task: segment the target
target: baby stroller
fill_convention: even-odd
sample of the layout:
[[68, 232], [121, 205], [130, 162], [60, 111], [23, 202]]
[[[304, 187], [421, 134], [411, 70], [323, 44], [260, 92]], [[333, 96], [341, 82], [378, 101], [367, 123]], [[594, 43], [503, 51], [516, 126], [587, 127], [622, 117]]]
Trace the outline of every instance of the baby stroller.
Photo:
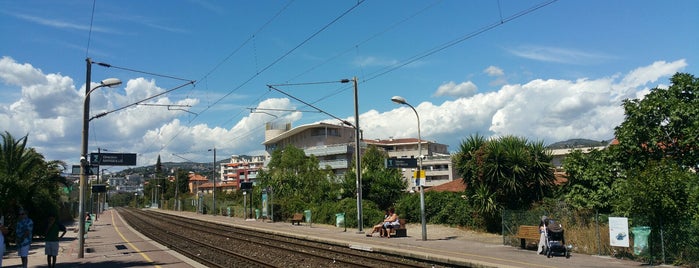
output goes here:
[[562, 225], [553, 219], [545, 219], [546, 233], [546, 243], [544, 251], [548, 258], [554, 255], [559, 255], [567, 257], [565, 258], [570, 258], [570, 253], [568, 249], [565, 244], [564, 231]]

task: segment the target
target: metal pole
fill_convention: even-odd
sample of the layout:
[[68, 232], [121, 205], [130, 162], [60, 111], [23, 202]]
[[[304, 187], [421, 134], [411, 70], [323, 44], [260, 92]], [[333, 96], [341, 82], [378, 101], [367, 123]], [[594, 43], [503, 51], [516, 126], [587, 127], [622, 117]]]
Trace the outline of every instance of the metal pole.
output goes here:
[[86, 57], [86, 76], [85, 93], [84, 102], [83, 119], [81, 155], [80, 163], [81, 169], [79, 183], [79, 222], [78, 231], [79, 229], [78, 239], [79, 247], [78, 258], [84, 258], [84, 246], [85, 224], [85, 206], [84, 208], [86, 180], [87, 168], [86, 166], [88, 162], [87, 155], [87, 150], [89, 122], [89, 106], [90, 100], [89, 95], [91, 79], [91, 59]]
[[213, 151], [213, 169], [212, 173], [213, 185], [213, 203], [212, 210], [214, 217], [217, 213], [216, 212], [216, 194], [215, 196], [216, 190], [216, 149], [214, 146]]
[[178, 168], [176, 168], [174, 174], [176, 181], [175, 179], [176, 185], [175, 195], [176, 203], [176, 211], [180, 211], [180, 202], [178, 196], [179, 189], [179, 185]]
[[363, 233], [363, 222], [362, 199], [362, 190], [361, 173], [361, 169], [360, 142], [360, 131], [359, 124], [358, 101], [358, 92], [357, 77], [353, 77], [354, 91], [354, 97], [355, 119], [355, 160], [357, 197], [357, 201], [358, 233]]
[[423, 241], [427, 239], [426, 220], [425, 212], [424, 189], [424, 182], [422, 179], [422, 162], [423, 158], [422, 154], [421, 137], [420, 122], [419, 115], [415, 108], [410, 104], [402, 97], [398, 96], [395, 96], [391, 98], [392, 101], [397, 103], [406, 105], [410, 107], [414, 112], [416, 114], [418, 126], [418, 159], [417, 181], [419, 182], [420, 198], [421, 212], [422, 234], [422, 239]]
[[418, 128], [418, 149], [419, 153], [418, 158], [419, 165], [418, 166], [418, 178], [420, 182], [419, 188], [420, 190], [420, 200], [421, 212], [422, 234], [422, 239], [423, 241], [427, 240], [426, 220], [425, 211], [424, 187], [425, 182], [422, 177], [422, 163], [423, 159], [422, 152], [420, 126], [420, 121], [419, 116], [417, 112], [413, 106], [409, 105], [413, 110], [417, 116]]

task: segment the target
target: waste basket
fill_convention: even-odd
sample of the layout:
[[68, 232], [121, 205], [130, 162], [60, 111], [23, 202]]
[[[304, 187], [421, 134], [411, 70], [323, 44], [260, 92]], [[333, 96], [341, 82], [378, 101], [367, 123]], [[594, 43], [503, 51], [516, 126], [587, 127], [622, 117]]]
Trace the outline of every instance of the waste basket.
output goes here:
[[306, 223], [311, 223], [311, 210], [304, 210], [305, 218]]
[[634, 254], [638, 255], [644, 252], [648, 247], [648, 237], [651, 231], [651, 227], [647, 226], [636, 226], [638, 227], [633, 227], [632, 226], [631, 231], [634, 235], [634, 247], [633, 245], [634, 250]]
[[345, 223], [345, 213], [336, 213], [336, 227], [344, 227]]
[[231, 212], [231, 207], [227, 207], [227, 216], [230, 217], [231, 217], [232, 213], [231, 215], [232, 210]]
[[259, 219], [260, 217], [260, 211], [259, 209], [255, 209], [255, 219]]

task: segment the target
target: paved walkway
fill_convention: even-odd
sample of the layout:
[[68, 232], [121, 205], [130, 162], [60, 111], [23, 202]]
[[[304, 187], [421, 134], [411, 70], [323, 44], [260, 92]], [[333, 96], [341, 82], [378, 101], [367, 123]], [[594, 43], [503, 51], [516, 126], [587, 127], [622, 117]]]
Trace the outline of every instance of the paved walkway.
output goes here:
[[[633, 267], [645, 266], [641, 263], [602, 256], [596, 256], [573, 254], [569, 260], [563, 257], [546, 258], [532, 250], [523, 250], [516, 247], [502, 245], [502, 237], [494, 235], [482, 235], [447, 227], [427, 225], [427, 240], [423, 241], [420, 224], [407, 224], [408, 237], [394, 238], [367, 237], [356, 229], [337, 228], [331, 225], [310, 224], [304, 223], [297, 227], [285, 222], [247, 221], [243, 219], [221, 216], [203, 215], [187, 212], [161, 211], [166, 213], [218, 222], [242, 228], [257, 229], [280, 234], [327, 242], [343, 246], [364, 250], [397, 254], [426, 258], [452, 264], [453, 266], [488, 267]], [[202, 267], [202, 266], [140, 235], [125, 224], [114, 210], [106, 210], [92, 227], [85, 242], [86, 253], [82, 259], [77, 258], [78, 245], [76, 236], [77, 232], [69, 231], [62, 241], [57, 267], [98, 267], [102, 268], [121, 267]], [[35, 242], [30, 250], [29, 267], [46, 267], [46, 258], [43, 251], [43, 242]], [[13, 248], [6, 254], [3, 263], [3, 267], [18, 267], [21, 262]]]

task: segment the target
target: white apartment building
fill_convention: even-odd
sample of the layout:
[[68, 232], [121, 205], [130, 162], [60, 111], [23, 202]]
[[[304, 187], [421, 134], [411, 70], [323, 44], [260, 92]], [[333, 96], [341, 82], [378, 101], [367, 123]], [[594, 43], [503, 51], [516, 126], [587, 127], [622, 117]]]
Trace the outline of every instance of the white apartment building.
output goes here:
[[[365, 144], [377, 146], [387, 152], [390, 158], [409, 158], [418, 159], [421, 148], [423, 157], [422, 168], [425, 172], [425, 187], [431, 187], [453, 181], [456, 176], [456, 172], [453, 168], [452, 160], [446, 145], [426, 140], [419, 140], [416, 138], [411, 138], [395, 139], [391, 138], [386, 140], [364, 140]], [[402, 168], [403, 179], [408, 182], [408, 190], [412, 191], [416, 190], [414, 173], [418, 168]], [[417, 144], [420, 144], [420, 149]]]
[[[355, 129], [344, 125], [338, 125], [326, 123], [314, 123], [300, 126], [292, 129], [289, 123], [280, 128], [275, 128], [269, 123], [266, 128], [264, 145], [267, 159], [271, 158], [271, 154], [274, 150], [291, 145], [304, 150], [306, 155], [313, 155], [318, 158], [320, 167], [330, 166], [336, 176], [343, 176], [352, 162], [355, 148]], [[366, 145], [360, 143], [360, 149]]]
[[[336, 176], [343, 176], [348, 169], [354, 158], [355, 134], [355, 129], [344, 125], [337, 125], [325, 123], [317, 123], [300, 126], [292, 129], [289, 123], [280, 128], [275, 128], [268, 124], [263, 145], [265, 145], [266, 157], [270, 158], [272, 152], [278, 148], [283, 148], [290, 144], [298, 148], [303, 149], [306, 155], [313, 155], [318, 157], [320, 167], [331, 166]], [[455, 180], [455, 172], [452, 167], [451, 156], [448, 152], [447, 145], [421, 139], [422, 153], [425, 157], [422, 163], [423, 168], [426, 172], [426, 188]], [[360, 154], [369, 145], [373, 145], [387, 152], [389, 157], [404, 158], [418, 158], [418, 139], [412, 138], [402, 139], [374, 140], [368, 139], [360, 141]], [[407, 191], [414, 190], [414, 182], [413, 173], [417, 168], [402, 169], [403, 177], [408, 183]]]
[[219, 180], [221, 181], [221, 185], [224, 185], [234, 187], [238, 190], [240, 187], [240, 183], [249, 181], [256, 185], [256, 179], [259, 172], [265, 166], [265, 156], [244, 156], [232, 155], [229, 163], [221, 163], [219, 172], [220, 174]]

